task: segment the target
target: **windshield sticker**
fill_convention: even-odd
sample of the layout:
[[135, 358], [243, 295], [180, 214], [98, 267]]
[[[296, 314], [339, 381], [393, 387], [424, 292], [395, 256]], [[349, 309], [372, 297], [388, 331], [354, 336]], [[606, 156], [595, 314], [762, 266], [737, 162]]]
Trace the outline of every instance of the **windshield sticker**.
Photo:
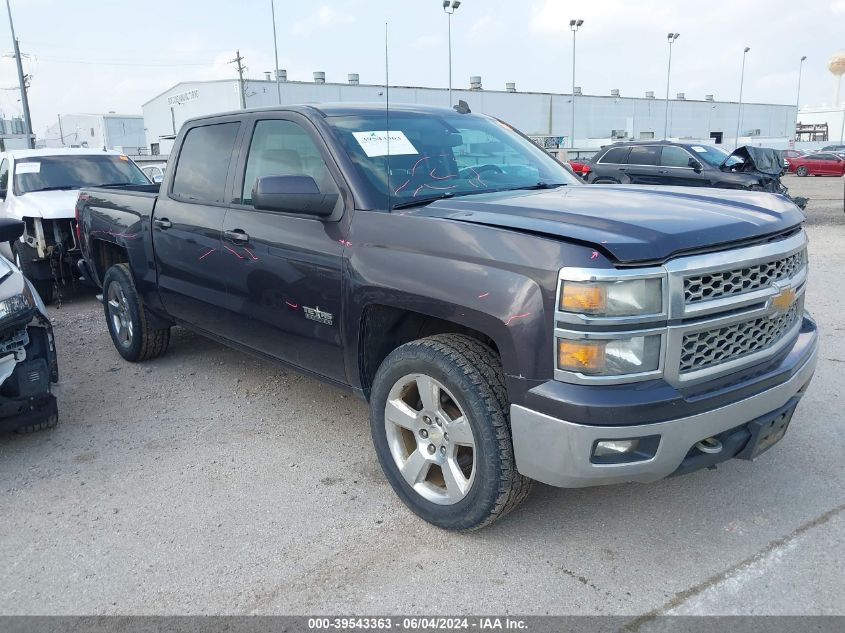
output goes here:
[[16, 165], [16, 174], [40, 173], [41, 162], [21, 162]]
[[368, 157], [374, 157], [390, 155], [415, 155], [419, 153], [402, 131], [367, 131], [365, 132], [353, 132], [353, 136], [364, 151]]
[[693, 146], [692, 148], [695, 152], [700, 153], [707, 153], [707, 149], [705, 147], [699, 146]]

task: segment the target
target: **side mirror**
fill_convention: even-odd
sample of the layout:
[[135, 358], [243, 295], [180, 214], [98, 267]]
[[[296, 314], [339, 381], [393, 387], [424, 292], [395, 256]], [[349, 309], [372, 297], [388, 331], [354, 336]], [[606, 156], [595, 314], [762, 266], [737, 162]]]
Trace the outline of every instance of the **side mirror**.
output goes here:
[[323, 217], [331, 215], [338, 198], [338, 193], [321, 193], [313, 178], [309, 176], [266, 176], [257, 179], [252, 192], [252, 202], [255, 209], [312, 215]]
[[694, 171], [699, 172], [702, 170], [702, 165], [699, 161], [694, 158], [690, 157], [688, 161], [688, 166], [692, 168]]
[[0, 218], [0, 242], [12, 242], [18, 240], [23, 234], [25, 226], [22, 221], [10, 218]]

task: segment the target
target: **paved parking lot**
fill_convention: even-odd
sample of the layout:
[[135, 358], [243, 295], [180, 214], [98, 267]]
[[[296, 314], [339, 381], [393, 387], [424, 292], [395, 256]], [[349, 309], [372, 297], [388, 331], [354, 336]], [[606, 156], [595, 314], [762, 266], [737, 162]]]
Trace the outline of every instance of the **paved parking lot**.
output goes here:
[[333, 389], [179, 329], [165, 358], [136, 366], [120, 360], [107, 335], [100, 306], [89, 293], [76, 296], [51, 309], [58, 339], [62, 380], [58, 390], [61, 425], [54, 431], [27, 436], [0, 436], [0, 614], [125, 614], [482, 613], [557, 614], [750, 613], [845, 613], [845, 551], [845, 452], [843, 376], [845, 370], [845, 216], [842, 212], [842, 179], [786, 179], [794, 194], [810, 195], [812, 278], [807, 302], [823, 330], [818, 372], [783, 442], [754, 463], [732, 461], [717, 468], [653, 484], [566, 491], [540, 485], [519, 512], [485, 530], [465, 536], [446, 533], [421, 522], [402, 506], [384, 479], [370, 444], [366, 405]]

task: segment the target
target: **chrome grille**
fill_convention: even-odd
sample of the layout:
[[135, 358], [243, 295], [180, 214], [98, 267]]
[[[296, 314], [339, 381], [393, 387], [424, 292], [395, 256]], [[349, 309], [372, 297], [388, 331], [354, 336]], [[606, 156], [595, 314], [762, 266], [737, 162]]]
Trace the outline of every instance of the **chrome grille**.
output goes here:
[[703, 369], [752, 354], [766, 349], [782, 338], [803, 315], [803, 300], [798, 300], [787, 311], [726, 326], [686, 334], [683, 338], [680, 367], [681, 373]]
[[771, 283], [790, 278], [806, 264], [806, 249], [785, 257], [745, 267], [684, 277], [684, 297], [687, 305], [745, 293], [769, 286]]

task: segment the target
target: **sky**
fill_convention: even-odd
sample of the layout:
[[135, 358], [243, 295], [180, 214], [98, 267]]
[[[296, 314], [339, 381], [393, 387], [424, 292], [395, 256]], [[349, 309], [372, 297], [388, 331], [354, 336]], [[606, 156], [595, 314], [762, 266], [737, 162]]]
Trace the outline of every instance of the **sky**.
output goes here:
[[[845, 49], [845, 0], [577, 0], [464, 0], [452, 19], [454, 87], [467, 87], [470, 75], [481, 75], [485, 89], [504, 89], [505, 82], [515, 82], [519, 91], [567, 92], [571, 89], [572, 43], [569, 19], [585, 20], [577, 34], [576, 81], [585, 94], [608, 94], [617, 87], [623, 96], [643, 96], [647, 89], [665, 97], [669, 31], [681, 33], [673, 48], [670, 95], [681, 91], [694, 100], [713, 93], [717, 99], [737, 100], [743, 47], [749, 46], [743, 94], [744, 102], [796, 103], [799, 60], [805, 54], [800, 104], [832, 103], [834, 80], [826, 65], [834, 53]], [[252, 79], [274, 68], [270, 0], [172, 0], [168, 3], [118, 0], [11, 0], [16, 32], [25, 58], [25, 71], [33, 76], [29, 93], [34, 132], [41, 135], [59, 114], [116, 112], [140, 115], [142, 104], [180, 81], [237, 77], [234, 65], [227, 63], [239, 48]], [[347, 73], [358, 72], [362, 83], [384, 82], [384, 30], [389, 23], [390, 84], [444, 87], [448, 84], [447, 19], [438, 0], [275, 0], [280, 68], [287, 69], [289, 79], [312, 81], [312, 71], [324, 71], [328, 81], [346, 81]], [[0, 22], [0, 110], [5, 118], [21, 113], [9, 23], [3, 13]]]

